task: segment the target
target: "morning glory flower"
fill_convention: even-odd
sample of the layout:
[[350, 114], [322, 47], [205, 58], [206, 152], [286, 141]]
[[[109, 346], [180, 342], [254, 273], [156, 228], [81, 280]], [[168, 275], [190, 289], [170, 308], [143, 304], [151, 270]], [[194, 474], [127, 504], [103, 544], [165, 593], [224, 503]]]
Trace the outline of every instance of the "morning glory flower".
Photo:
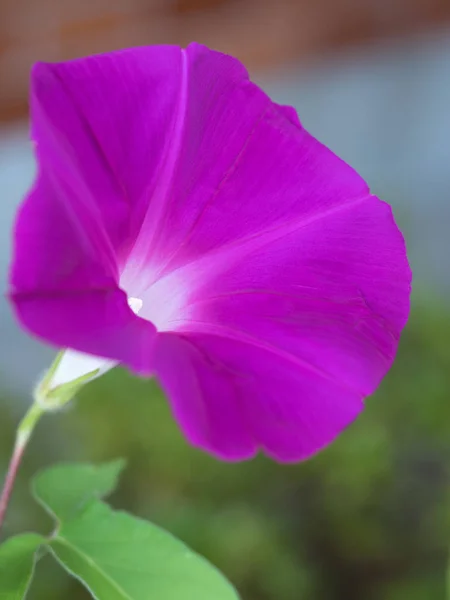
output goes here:
[[90, 372], [99, 374], [119, 363], [140, 376], [156, 376], [167, 395], [175, 417], [190, 443], [226, 460], [243, 460], [261, 451], [282, 462], [305, 459], [332, 441], [363, 410], [364, 398], [374, 391], [391, 365], [408, 315], [411, 276], [403, 240], [388, 205], [372, 195], [363, 179], [304, 129], [292, 108], [278, 105], [250, 80], [244, 67], [234, 59], [194, 43], [184, 50], [172, 45], [137, 48], [56, 64], [36, 64], [31, 75], [31, 123], [37, 166], [35, 183], [19, 209], [14, 232], [14, 256], [10, 273], [10, 297], [20, 323], [33, 334], [55, 346], [68, 349], [55, 375], [60, 383]]

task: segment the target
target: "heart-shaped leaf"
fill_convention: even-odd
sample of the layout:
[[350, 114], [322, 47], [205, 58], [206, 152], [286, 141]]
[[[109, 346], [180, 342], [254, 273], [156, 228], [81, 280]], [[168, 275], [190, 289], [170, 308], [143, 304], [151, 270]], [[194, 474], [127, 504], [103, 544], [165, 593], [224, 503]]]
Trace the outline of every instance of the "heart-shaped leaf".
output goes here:
[[75, 514], [93, 499], [103, 498], [113, 492], [117, 486], [119, 477], [125, 465], [125, 461], [120, 459], [99, 465], [83, 464], [63, 464], [52, 467], [42, 472], [35, 477], [33, 487], [35, 497], [51, 515], [60, 521], [65, 521]]
[[50, 542], [53, 552], [64, 567], [83, 582], [97, 600], [237, 600], [238, 596], [233, 588], [217, 570], [171, 535], [154, 525], [123, 512], [114, 511], [107, 505], [99, 501], [93, 501], [77, 518], [63, 524], [59, 532]]
[[67, 571], [81, 581], [97, 600], [239, 600], [236, 592], [218, 570], [170, 534], [150, 523], [123, 512], [115, 511], [99, 499], [114, 490], [123, 464], [122, 460], [98, 466], [84, 465], [63, 465], [52, 468], [40, 474], [35, 480], [34, 491], [38, 500], [58, 522], [57, 530], [46, 542], [56, 558]]
[[38, 535], [33, 533], [27, 533], [10, 538], [0, 546], [0, 600], [21, 600], [25, 598], [33, 576], [36, 551], [41, 544], [45, 543], [45, 539]]

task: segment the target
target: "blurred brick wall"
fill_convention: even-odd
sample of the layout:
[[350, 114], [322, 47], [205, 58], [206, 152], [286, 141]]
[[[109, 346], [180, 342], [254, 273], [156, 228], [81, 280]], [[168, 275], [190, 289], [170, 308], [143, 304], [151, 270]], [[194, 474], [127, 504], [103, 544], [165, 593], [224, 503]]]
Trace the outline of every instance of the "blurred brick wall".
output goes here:
[[37, 60], [59, 60], [126, 46], [159, 43], [177, 43], [185, 45], [190, 41], [196, 40], [237, 56], [253, 69], [296, 58], [307, 58], [345, 44], [390, 35], [397, 35], [450, 19], [450, 0], [0, 0], [0, 121], [25, 116], [27, 109], [28, 68]]

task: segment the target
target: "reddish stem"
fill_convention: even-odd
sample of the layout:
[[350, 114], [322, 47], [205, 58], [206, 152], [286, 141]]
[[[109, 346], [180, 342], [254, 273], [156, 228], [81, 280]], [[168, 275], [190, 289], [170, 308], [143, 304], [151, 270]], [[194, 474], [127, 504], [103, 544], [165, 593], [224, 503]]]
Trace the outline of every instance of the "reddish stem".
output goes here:
[[14, 449], [8, 468], [3, 488], [0, 497], [0, 529], [2, 527], [13, 489], [16, 477], [24, 452], [26, 444], [23, 443], [19, 438], [16, 442]]

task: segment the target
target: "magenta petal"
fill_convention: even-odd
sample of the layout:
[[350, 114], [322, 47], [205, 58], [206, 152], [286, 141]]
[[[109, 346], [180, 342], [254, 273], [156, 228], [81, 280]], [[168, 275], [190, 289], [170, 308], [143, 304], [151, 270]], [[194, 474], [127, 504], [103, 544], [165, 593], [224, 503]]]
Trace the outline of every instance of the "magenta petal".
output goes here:
[[160, 195], [149, 205], [149, 211], [131, 258], [131, 262], [147, 266], [148, 272], [166, 273], [219, 247], [299, 217], [305, 219], [340, 205], [368, 195], [368, 186], [355, 172], [302, 128], [293, 109], [276, 105], [255, 85], [248, 80], [248, 75], [237, 60], [192, 44], [186, 51], [186, 89], [180, 96], [183, 100], [175, 137], [178, 154], [172, 158], [173, 167]]
[[[204, 366], [196, 369], [200, 377], [208, 368], [226, 378], [234, 391], [232, 405], [238, 404], [243, 412], [240, 417], [258, 446], [281, 461], [304, 458], [330, 442], [342, 428], [349, 424], [363, 407], [362, 400], [374, 391], [394, 360], [401, 332], [408, 316], [411, 274], [406, 258], [404, 242], [393, 220], [390, 208], [375, 197], [367, 196], [310, 219], [280, 227], [244, 243], [230, 246], [185, 268], [184, 278], [197, 290], [185, 310], [184, 320], [173, 324], [182, 336], [196, 346]], [[207, 431], [213, 430], [216, 441], [226, 437], [226, 418], [217, 418], [215, 423], [209, 422]], [[219, 444], [203, 442], [203, 446], [217, 453], [227, 453]], [[205, 427], [194, 410], [189, 427]], [[183, 399], [190, 402], [188, 390]]]
[[102, 231], [101, 223], [96, 223], [89, 211], [76, 210], [77, 194], [75, 181], [74, 187], [66, 186], [49, 173], [40, 172], [33, 188], [19, 209], [16, 219], [14, 233], [14, 259], [10, 271], [10, 283], [12, 292], [30, 293], [37, 291], [55, 292], [60, 291], [110, 288], [116, 284], [117, 272], [115, 257], [107, 238]]
[[[32, 120], [33, 136], [37, 143], [39, 159], [45, 168], [58, 171], [69, 168], [76, 172], [85, 189], [78, 184], [77, 191], [89, 196], [91, 208], [101, 220], [116, 250], [124, 254], [141, 224], [142, 218], [147, 210], [166, 155], [172, 147], [172, 129], [179, 99], [182, 63], [182, 50], [174, 46], [157, 46], [131, 49], [55, 64], [36, 64], [32, 76]], [[77, 199], [76, 210], [83, 202], [82, 198]]]
[[187, 438], [192, 444], [227, 460], [238, 460], [249, 458], [255, 454], [257, 446], [254, 440], [242, 406], [240, 391], [231, 375], [215, 357], [197, 346], [189, 338], [185, 339], [173, 334], [165, 333], [158, 335], [157, 344], [155, 348], [155, 368], [160, 381], [170, 400], [175, 416]]
[[154, 368], [153, 346], [156, 335], [155, 327], [151, 323], [136, 316], [129, 307], [125, 293], [117, 288], [100, 290], [74, 291], [67, 293], [17, 293], [11, 295], [16, 313], [24, 326], [38, 336], [43, 338], [58, 347], [68, 347], [86, 353], [123, 362], [140, 375], [152, 375]]
[[358, 391], [361, 397], [372, 393], [393, 362], [401, 332], [408, 317], [411, 274], [407, 261], [403, 239], [394, 222], [389, 207], [374, 197], [368, 197], [291, 230], [287, 228], [272, 232], [272, 240], [262, 235], [245, 245], [237, 246], [218, 254], [208, 267], [208, 275], [199, 263], [191, 266], [190, 280], [202, 282], [186, 311], [186, 320], [181, 326], [182, 331], [204, 332], [239, 339], [251, 338], [297, 357]]
[[[144, 353], [142, 339], [153, 340], [154, 326], [137, 318], [128, 307], [125, 295], [118, 288], [120, 269], [134, 240], [133, 230], [140, 227], [138, 213], [147, 210], [151, 185], [158, 171], [165, 147], [170, 145], [170, 129], [180, 81], [181, 49], [174, 47], [157, 47], [132, 50], [54, 65], [37, 64], [32, 72], [32, 133], [35, 141], [39, 173], [33, 189], [20, 208], [15, 227], [14, 256], [10, 277], [11, 295], [22, 323], [34, 333], [50, 342], [122, 361], [140, 372], [149, 372], [151, 344]], [[132, 331], [138, 337], [133, 342]]]
[[287, 462], [305, 459], [333, 440], [342, 429], [354, 420], [363, 407], [361, 399], [355, 391], [324, 374], [319, 374], [306, 365], [301, 365], [275, 352], [264, 350], [252, 344], [238, 343], [215, 336], [189, 334], [184, 337], [166, 334], [157, 346], [157, 372], [163, 387], [169, 395], [175, 415], [190, 442], [224, 459], [235, 460], [250, 458], [258, 448], [279, 461]]
[[19, 210], [15, 228], [14, 247], [15, 258], [10, 271], [10, 298], [23, 325], [36, 335], [59, 347], [70, 347], [80, 351], [123, 361], [139, 372], [149, 374], [152, 369], [152, 347], [155, 330], [153, 325], [137, 317], [128, 306], [126, 294], [117, 287], [115, 272], [114, 256], [108, 247], [102, 248], [101, 244], [102, 238], [89, 235], [91, 224], [82, 211], [74, 212], [70, 202], [73, 192], [70, 188], [63, 190], [41, 173], [33, 189]]

